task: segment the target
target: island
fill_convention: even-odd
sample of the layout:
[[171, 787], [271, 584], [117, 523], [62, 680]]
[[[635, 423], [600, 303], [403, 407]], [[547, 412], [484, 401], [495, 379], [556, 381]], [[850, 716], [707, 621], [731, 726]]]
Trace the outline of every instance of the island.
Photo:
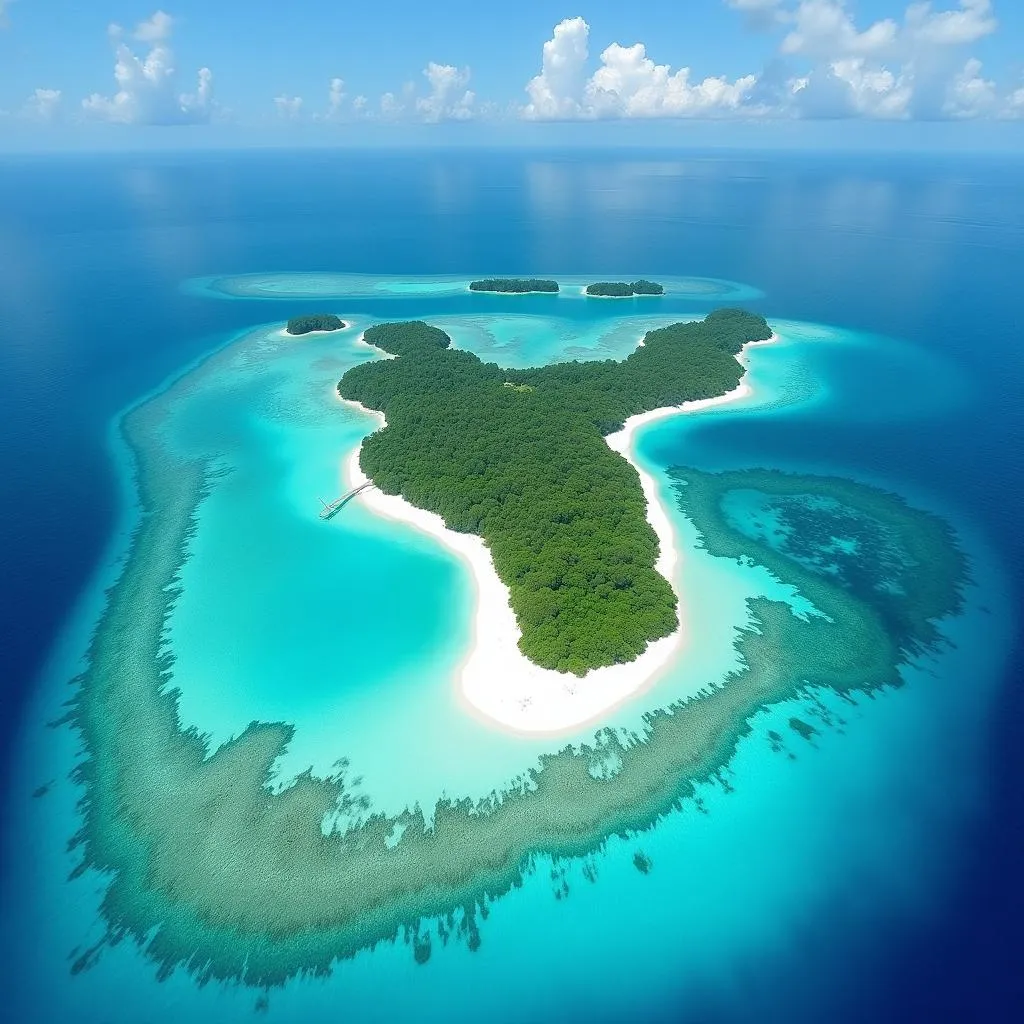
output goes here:
[[452, 347], [448, 334], [421, 321], [382, 324], [365, 331], [364, 342], [395, 358], [364, 363], [349, 370], [337, 385], [340, 396], [383, 414], [388, 425], [365, 440], [360, 457], [361, 470], [383, 491], [441, 516], [450, 530], [478, 534], [489, 547], [496, 572], [509, 590], [523, 654], [540, 667], [581, 675], [592, 669], [636, 660], [650, 644], [677, 629], [676, 597], [668, 581], [655, 569], [659, 541], [646, 516], [646, 502], [636, 470], [605, 443], [604, 436], [620, 430], [629, 417], [661, 408], [719, 396], [736, 388], [744, 370], [736, 358], [744, 344], [773, 336], [764, 318], [738, 309], [720, 309], [696, 323], [680, 323], [646, 333], [643, 344], [625, 360], [573, 362], [526, 369], [505, 369]]
[[643, 279], [632, 282], [598, 282], [588, 285], [585, 291], [588, 296], [603, 297], [616, 297], [653, 296], [664, 294], [664, 287], [659, 283]]
[[640, 296], [656, 296], [664, 294], [664, 286], [659, 283], [644, 279], [640, 279], [631, 283], [631, 286], [634, 294]]
[[559, 285], [555, 280], [542, 279], [494, 278], [496, 279], [484, 279], [472, 281], [469, 286], [471, 291], [480, 292], [491, 292], [507, 294], [544, 293], [558, 293]]
[[288, 334], [297, 336], [315, 332], [330, 332], [345, 329], [347, 324], [334, 314], [313, 314], [290, 318], [285, 329]]
[[[647, 713], [639, 735], [608, 728], [552, 745], [521, 778], [495, 794], [445, 794], [402, 811], [378, 810], [378, 795], [342, 756], [332, 771], [282, 778], [280, 762], [297, 737], [289, 719], [253, 720], [220, 744], [187, 720], [179, 699], [193, 669], [176, 656], [167, 624], [189, 581], [181, 568], [190, 560], [218, 556], [195, 543], [199, 509], [229, 479], [220, 458], [205, 459], [175, 440], [180, 411], [197, 402], [208, 417], [214, 400], [235, 402], [240, 385], [264, 406], [294, 386], [295, 347], [267, 345], [260, 329], [232, 342], [126, 411], [118, 426], [132, 457], [121, 463], [137, 500], [138, 519], [105, 600], [66, 714], [81, 743], [74, 778], [80, 794], [70, 899], [96, 891], [99, 921], [68, 961], [72, 973], [88, 972], [102, 955], [136, 952], [178, 993], [186, 980], [246, 986], [263, 1000], [271, 987], [324, 976], [383, 942], [403, 942], [418, 963], [455, 941], [474, 951], [487, 942], [486, 921], [498, 902], [547, 861], [578, 860], [641, 835], [712, 783], [721, 784], [742, 738], [763, 731], [765, 707], [816, 700], [822, 690], [855, 704], [905, 684], [900, 666], [927, 659], [949, 646], [938, 624], [961, 611], [972, 574], [949, 524], [892, 493], [851, 480], [753, 467], [717, 471], [676, 464], [665, 475], [671, 494], [708, 557], [727, 572], [754, 566], [772, 588], [745, 599], [745, 622], [734, 630], [735, 658], [725, 675], [698, 667], [689, 696]], [[732, 354], [763, 322], [749, 314], [730, 312], [652, 332], [630, 359], [504, 371], [450, 347], [445, 334], [421, 323], [380, 325], [369, 337], [390, 359], [376, 358], [345, 374], [340, 389], [387, 411], [387, 425], [365, 442], [366, 463], [381, 487], [399, 487], [413, 502], [446, 509], [453, 527], [482, 532], [529, 616], [549, 615], [531, 633], [584, 659], [610, 651], [589, 651], [551, 622], [554, 609], [612, 626], [636, 601], [638, 580], [654, 604], [644, 627], [664, 629], [673, 613], [664, 591], [646, 572], [651, 552], [633, 469], [601, 440], [632, 411], [726, 390], [742, 371]], [[637, 872], [655, 874], [647, 838], [631, 852]], [[515, 434], [505, 449], [485, 421], [496, 414]], [[614, 546], [605, 554], [587, 541], [580, 520]], [[807, 723], [794, 706], [788, 730], [799, 736]], [[780, 732], [767, 732], [777, 756], [786, 756]], [[371, 616], [380, 609], [358, 605], [352, 614]], [[600, 509], [594, 489], [614, 504]]]

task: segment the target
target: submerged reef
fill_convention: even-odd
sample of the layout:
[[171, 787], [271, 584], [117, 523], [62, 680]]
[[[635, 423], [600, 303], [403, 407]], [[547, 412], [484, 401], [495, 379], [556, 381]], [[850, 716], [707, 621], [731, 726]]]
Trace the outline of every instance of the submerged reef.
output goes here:
[[[439, 799], [429, 822], [418, 809], [398, 815], [369, 814], [348, 827], [325, 831], [322, 824], [357, 805], [343, 774], [320, 779], [308, 771], [282, 790], [273, 787], [272, 765], [293, 737], [287, 722], [252, 722], [240, 735], [216, 749], [178, 718], [174, 661], [164, 635], [199, 504], [218, 481], [218, 466], [184, 459], [171, 448], [162, 429], [171, 404], [185, 397], [199, 368], [124, 417], [121, 429], [133, 456], [140, 515], [119, 578], [108, 593], [68, 715], [82, 740], [79, 869], [101, 879], [106, 936], [72, 965], [87, 970], [105, 946], [127, 939], [138, 944], [162, 978], [179, 968], [203, 981], [230, 980], [266, 989], [296, 976], [326, 974], [338, 959], [404, 935], [418, 961], [430, 956], [432, 929], [444, 941], [457, 933], [476, 949], [488, 903], [520, 883], [536, 856], [585, 857], [601, 850], [609, 836], [643, 832], [693, 794], [693, 785], [722, 771], [759, 708], [822, 686], [846, 695], [900, 684], [899, 664], [941, 644], [937, 621], [958, 611], [967, 569], [949, 528], [932, 514], [911, 508], [899, 497], [842, 479], [795, 476], [764, 469], [713, 474], [685, 468], [673, 470], [678, 501], [712, 555], [762, 564], [812, 603], [819, 614], [800, 617], [785, 603], [760, 597], [749, 602], [750, 623], [735, 636], [741, 666], [724, 680], [710, 679], [703, 695], [648, 715], [644, 736], [627, 744], [605, 729], [592, 746], [570, 747], [542, 758], [526, 784], [479, 800]], [[737, 500], [754, 506], [764, 529], [738, 521]], [[616, 762], [615, 772], [593, 773], [595, 761]]]

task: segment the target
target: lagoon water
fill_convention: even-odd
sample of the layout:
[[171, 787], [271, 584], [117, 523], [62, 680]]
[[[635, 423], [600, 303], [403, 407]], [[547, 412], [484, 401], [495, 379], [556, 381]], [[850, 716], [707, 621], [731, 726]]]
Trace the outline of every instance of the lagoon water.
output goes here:
[[[15, 383], [4, 416], [6, 623], [5, 737], [10, 753], [4, 816], [2, 947], [5, 998], [19, 1020], [244, 1020], [394, 1019], [785, 1020], [1010, 1019], [1020, 941], [1021, 760], [1012, 735], [1022, 704], [1014, 685], [1022, 550], [1013, 515], [1022, 478], [1021, 413], [1006, 383], [1020, 376], [1012, 298], [1024, 248], [1024, 197], [1016, 164], [863, 161], [854, 168], [820, 158], [433, 154], [424, 156], [307, 154], [10, 161], [0, 169], [6, 190], [25, 199], [0, 220], [0, 245], [19, 256], [1, 287], [4, 374]], [[196, 982], [182, 969], [164, 981], [129, 939], [73, 977], [69, 962], [103, 935], [100, 876], [74, 878], [78, 740], [58, 719], [133, 525], [133, 484], [117, 424], [146, 395], [168, 406], [159, 428], [170, 446], [224, 469], [201, 506], [166, 637], [183, 719], [219, 746], [253, 720], [293, 722], [296, 736], [276, 767], [278, 783], [344, 759], [375, 811], [501, 790], [562, 744], [592, 739], [593, 726], [556, 740], [508, 736], [465, 712], [452, 681], [470, 640], [471, 583], [463, 564], [428, 538], [374, 516], [357, 500], [325, 524], [316, 500], [341, 494], [343, 459], [374, 424], [335, 400], [336, 379], [370, 352], [355, 342], [362, 327], [386, 318], [423, 317], [448, 331], [457, 345], [508, 367], [627, 355], [648, 328], [703, 314], [723, 301], [764, 312], [782, 341], [750, 352], [751, 398], [690, 417], [663, 419], [640, 432], [636, 455], [657, 480], [679, 535], [687, 643], [663, 681], [608, 717], [609, 727], [642, 733], [644, 713], [720, 680], [736, 661], [732, 643], [750, 594], [788, 595], [764, 571], [712, 559], [675, 505], [667, 470], [680, 463], [710, 470], [758, 465], [851, 478], [892, 490], [951, 521], [972, 564], [965, 613], [946, 626], [950, 649], [905, 670], [905, 687], [853, 703], [820, 693], [762, 711], [721, 778], [643, 835], [616, 837], [586, 861], [534, 863], [523, 885], [492, 904], [476, 952], [452, 941], [419, 966], [406, 943], [385, 944], [338, 965], [329, 979], [295, 980], [268, 993]], [[466, 295], [459, 281], [509, 271], [575, 282], [624, 274], [677, 282], [664, 299], [619, 302], [563, 297]], [[333, 336], [281, 338], [282, 321], [313, 306], [338, 313], [354, 326]], [[816, 725], [809, 741], [788, 726], [795, 715]]]

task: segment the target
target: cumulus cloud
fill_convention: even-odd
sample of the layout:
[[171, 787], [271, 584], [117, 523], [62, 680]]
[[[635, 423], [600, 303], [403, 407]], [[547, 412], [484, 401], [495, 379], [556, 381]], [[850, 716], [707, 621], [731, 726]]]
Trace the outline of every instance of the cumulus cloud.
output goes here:
[[724, 0], [727, 6], [742, 11], [770, 9], [774, 23], [784, 27], [779, 49], [786, 59], [805, 64], [805, 70], [789, 79], [789, 90], [778, 90], [780, 112], [784, 112], [788, 101], [792, 113], [805, 117], [938, 118], [964, 118], [994, 115], [1001, 105], [995, 83], [980, 76], [981, 65], [971, 58], [966, 61], [963, 49], [997, 30], [991, 0], [947, 0], [955, 5], [938, 11], [933, 2], [912, 2], [905, 10], [902, 21], [886, 17], [858, 27], [847, 0], [763, 0]]
[[117, 90], [111, 97], [95, 93], [82, 101], [83, 110], [88, 116], [115, 123], [143, 125], [169, 125], [207, 123], [215, 111], [212, 71], [205, 67], [198, 71], [195, 92], [179, 92], [174, 55], [169, 43], [174, 19], [158, 10], [151, 18], [139, 24], [131, 34], [134, 39], [151, 45], [145, 56], [139, 57], [124, 41], [124, 33], [119, 25], [110, 25], [109, 34], [116, 54], [114, 74]]
[[853, 57], [817, 67], [807, 76], [794, 82], [793, 99], [798, 112], [808, 118], [839, 118], [859, 116], [883, 119], [907, 119], [913, 90], [910, 82], [904, 75], [896, 75], [887, 69], [871, 67], [863, 57]]
[[589, 25], [581, 18], [565, 19], [555, 27], [552, 38], [544, 44], [541, 71], [525, 88], [530, 102], [521, 110], [524, 118], [536, 120], [721, 116], [741, 111], [758, 80], [754, 74], [732, 81], [719, 77], [710, 77], [698, 82], [691, 82], [691, 70], [685, 67], [673, 73], [669, 65], [655, 63], [647, 54], [645, 44], [637, 43], [628, 47], [614, 42], [600, 54], [600, 66], [589, 78], [585, 72], [589, 53]]
[[541, 72], [529, 82], [526, 88], [530, 101], [524, 110], [524, 117], [536, 119], [559, 119], [579, 116], [582, 108], [582, 96], [586, 79], [586, 64], [588, 56], [589, 26], [581, 16], [564, 20], [555, 26], [552, 39], [545, 42], [543, 47]]
[[787, 54], [805, 54], [834, 57], [879, 53], [892, 49], [899, 31], [897, 23], [891, 19], [880, 20], [862, 32], [858, 32], [843, 0], [803, 0], [789, 17], [795, 25], [782, 41], [781, 50]]
[[25, 104], [24, 114], [31, 119], [46, 122], [51, 122], [57, 119], [59, 115], [62, 96], [61, 90], [37, 88]]
[[[420, 93], [415, 82], [406, 82], [398, 94], [391, 91], [382, 94], [379, 103], [379, 115], [382, 120], [397, 121], [417, 120], [427, 123], [437, 123], [443, 121], [467, 121], [489, 111], [490, 107], [478, 108], [474, 91], [468, 89], [471, 73], [469, 69], [430, 61], [422, 73], [429, 88], [426, 94]], [[353, 102], [353, 113], [368, 117], [374, 117], [364, 96], [358, 96]]]
[[998, 25], [993, 15], [991, 0], [960, 0], [959, 9], [939, 12], [933, 12], [931, 2], [914, 3], [907, 9], [906, 26], [911, 36], [920, 41], [942, 46], [952, 46], [972, 43], [994, 32]]
[[345, 98], [344, 86], [344, 82], [339, 76], [331, 79], [329, 87], [328, 100], [328, 118], [337, 117], [340, 113], [343, 102]]
[[601, 53], [601, 65], [588, 82], [584, 93], [587, 109], [599, 117], [672, 117], [705, 116], [734, 112], [742, 106], [757, 80], [755, 75], [745, 76], [731, 83], [724, 78], [709, 77], [698, 83], [690, 83], [690, 68], [683, 68], [673, 74], [669, 66], [656, 64], [647, 56], [645, 46], [639, 43], [628, 47], [613, 43]]
[[425, 97], [416, 98], [415, 110], [424, 121], [435, 123], [444, 120], [468, 120], [474, 116], [475, 93], [466, 88], [470, 78], [470, 69], [430, 62], [423, 72], [430, 86], [430, 93]]
[[1007, 118], [1024, 118], [1024, 85], [1013, 91], [1007, 98], [1003, 108], [1001, 112], [1001, 116]]
[[173, 18], [162, 10], [158, 10], [148, 19], [138, 24], [133, 33], [133, 37], [139, 41], [153, 43], [165, 41], [170, 37], [174, 22]]
[[277, 112], [278, 116], [286, 120], [299, 120], [303, 103], [302, 97], [296, 96], [290, 97], [286, 95], [280, 95], [274, 98], [274, 105]]
[[[338, 122], [344, 119], [346, 114], [345, 101], [347, 97], [344, 80], [339, 77], [329, 79], [326, 111], [313, 113], [312, 120], [318, 122]], [[287, 100], [287, 96], [279, 98]]]
[[996, 112], [999, 104], [997, 89], [995, 83], [982, 77], [982, 62], [973, 58], [968, 60], [962, 70], [957, 73], [949, 84], [942, 112], [948, 117], [956, 119], [967, 119], [991, 115]]

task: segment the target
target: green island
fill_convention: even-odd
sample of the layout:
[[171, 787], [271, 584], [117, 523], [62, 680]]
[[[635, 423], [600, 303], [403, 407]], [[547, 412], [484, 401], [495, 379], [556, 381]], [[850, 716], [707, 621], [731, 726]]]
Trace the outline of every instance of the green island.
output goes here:
[[[101, 886], [105, 934], [73, 955], [72, 971], [86, 971], [107, 948], [127, 941], [138, 945], [163, 980], [182, 970], [201, 983], [221, 981], [266, 989], [294, 978], [329, 974], [335, 962], [386, 941], [404, 940], [419, 963], [441, 944], [460, 940], [473, 950], [485, 939], [488, 908], [531, 872], [536, 856], [587, 857], [601, 850], [610, 836], [640, 834], [695, 795], [694, 785], [719, 776], [764, 706], [829, 690], [851, 701], [901, 683], [900, 664], [941, 647], [939, 621], [960, 611], [967, 567], [948, 525], [893, 494], [840, 478], [790, 475], [766, 468], [710, 473], [680, 466], [671, 471], [677, 500], [711, 556], [764, 567], [820, 613], [796, 614], [788, 603], [761, 597], [748, 601], [749, 623], [736, 631], [737, 669], [724, 679], [707, 679], [698, 696], [647, 715], [645, 733], [629, 743], [603, 729], [591, 744], [571, 745], [542, 758], [525, 784], [475, 800], [440, 798], [429, 820], [418, 807], [393, 817], [371, 812], [353, 794], [343, 766], [330, 778], [306, 772], [284, 787], [275, 784], [274, 763], [293, 738], [288, 722], [255, 722], [218, 748], [179, 720], [174, 659], [164, 636], [201, 502], [222, 477], [219, 464], [191, 460], [172, 447], [164, 428], [172, 409], [208, 375], [233, 373], [234, 358], [251, 358], [245, 341], [219, 352], [125, 416], [120, 427], [134, 458], [140, 515], [118, 578], [109, 591], [68, 714], [81, 739], [81, 827], [73, 842], [90, 887]], [[600, 409], [609, 423], [632, 403], [611, 391], [612, 366], [559, 367], [554, 379], [606, 380], [610, 388], [580, 389], [580, 409]], [[417, 352], [429, 336], [415, 331], [394, 366], [418, 361], [448, 380], [439, 337], [432, 355]], [[480, 400], [492, 401], [488, 371], [464, 355], [457, 362], [478, 384]], [[495, 387], [508, 402], [531, 402], [552, 382], [520, 395]], [[345, 827], [323, 828], [336, 812], [364, 809]], [[752, 528], [736, 509], [753, 507], [772, 529]], [[368, 373], [363, 383], [385, 389], [388, 380]], [[626, 376], [643, 395], [639, 374]], [[615, 772], [594, 770], [613, 761]]]
[[334, 314], [312, 314], [291, 318], [288, 322], [286, 328], [287, 333], [296, 336], [318, 331], [335, 331], [345, 329], [346, 323]]
[[497, 573], [509, 589], [525, 656], [543, 667], [581, 675], [590, 669], [635, 660], [650, 642], [671, 634], [677, 626], [676, 597], [670, 585], [655, 569], [659, 542], [646, 517], [646, 503], [635, 468], [606, 445], [602, 437], [621, 428], [628, 417], [666, 406], [721, 395], [736, 387], [744, 371], [735, 357], [746, 342], [770, 338], [772, 331], [762, 316], [724, 308], [698, 322], [677, 324], [649, 332], [628, 359], [564, 363], [523, 370], [503, 369], [468, 352], [452, 349], [447, 333], [419, 321], [378, 325], [365, 331], [364, 342], [396, 358], [366, 362], [347, 371], [337, 387], [341, 396], [383, 413], [388, 425], [364, 440], [359, 463], [378, 488], [442, 516], [450, 529], [480, 535], [489, 547]]
[[587, 286], [586, 291], [587, 296], [610, 297], [655, 296], [664, 295], [664, 288], [661, 284], [643, 279], [632, 282], [596, 282]]
[[471, 291], [484, 292], [492, 292], [508, 294], [521, 294], [534, 292], [545, 293], [559, 293], [559, 285], [557, 281], [546, 279], [497, 278], [495, 279], [484, 279], [472, 281], [469, 286]]

